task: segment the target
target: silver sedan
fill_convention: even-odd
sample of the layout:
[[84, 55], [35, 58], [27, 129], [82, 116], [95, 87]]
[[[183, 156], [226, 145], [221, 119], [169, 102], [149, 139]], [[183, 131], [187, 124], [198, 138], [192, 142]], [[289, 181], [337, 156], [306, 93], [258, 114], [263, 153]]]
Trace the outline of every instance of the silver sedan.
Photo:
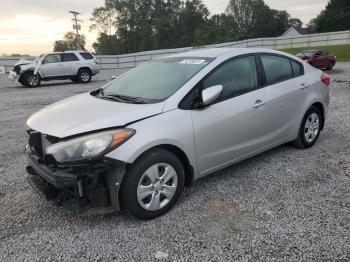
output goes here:
[[190, 185], [194, 180], [280, 145], [291, 142], [299, 148], [309, 148], [315, 144], [324, 126], [329, 104], [329, 76], [321, 71], [312, 67], [298, 58], [282, 52], [263, 49], [201, 49], [157, 59], [137, 67], [115, 79], [95, 91], [69, 98], [49, 106], [31, 116], [27, 122], [30, 137], [27, 147], [29, 181], [31, 185], [45, 194], [48, 199], [54, 199], [66, 194], [112, 210], [126, 209], [131, 215], [141, 219], [152, 219], [167, 212], [178, 199], [184, 187]]

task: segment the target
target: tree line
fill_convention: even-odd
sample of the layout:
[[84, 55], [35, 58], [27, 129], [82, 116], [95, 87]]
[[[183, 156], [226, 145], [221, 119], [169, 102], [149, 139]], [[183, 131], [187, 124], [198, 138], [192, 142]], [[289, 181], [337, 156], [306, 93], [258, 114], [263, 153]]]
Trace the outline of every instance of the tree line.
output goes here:
[[288, 27], [289, 14], [285, 11], [280, 11], [272, 9], [261, 0], [230, 0], [224, 13], [210, 16], [210, 12], [201, 0], [189, 0], [185, 1], [175, 0], [106, 0], [104, 7], [95, 9], [92, 15], [92, 29], [98, 30], [98, 40], [92, 45], [98, 54], [119, 54], [137, 52], [148, 50], [195, 46], [240, 40], [249, 38], [277, 36], [283, 33]]
[[[90, 30], [98, 31], [98, 37], [93, 46], [97, 54], [111, 55], [138, 52], [150, 50], [206, 45], [262, 37], [274, 37], [279, 36], [291, 26], [302, 27], [302, 21], [297, 18], [293, 18], [285, 11], [271, 9], [263, 0], [229, 0], [225, 12], [219, 14], [211, 15], [208, 9], [201, 0], [105, 0], [104, 6], [94, 9], [92, 14]], [[325, 10], [316, 18], [311, 21], [309, 26], [313, 27], [319, 32], [345, 30], [350, 28], [350, 0], [330, 0]], [[66, 35], [64, 40], [56, 41], [54, 49], [58, 51], [73, 49], [76, 41], [71, 32]], [[85, 43], [84, 35], [79, 35], [79, 43]]]

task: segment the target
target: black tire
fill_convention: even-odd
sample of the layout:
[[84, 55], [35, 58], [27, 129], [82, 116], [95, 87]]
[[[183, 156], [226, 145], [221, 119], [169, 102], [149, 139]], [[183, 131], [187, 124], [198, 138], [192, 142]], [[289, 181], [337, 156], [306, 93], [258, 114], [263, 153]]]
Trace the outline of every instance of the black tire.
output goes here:
[[332, 70], [334, 66], [334, 62], [330, 61], [327, 67], [327, 70]]
[[[121, 201], [122, 205], [130, 215], [138, 219], [153, 219], [167, 212], [176, 202], [183, 191], [185, 179], [185, 174], [183, 165], [176, 155], [164, 149], [156, 149], [146, 153], [146, 154], [140, 157], [128, 170], [124, 177], [121, 188]], [[154, 165], [164, 163], [173, 167], [177, 175], [177, 187], [175, 193], [167, 204], [163, 207], [154, 211], [147, 210], [140, 205], [137, 195], [137, 189], [140, 181], [147, 169]], [[161, 197], [161, 191], [158, 196]]]
[[[298, 137], [293, 143], [294, 146], [304, 149], [312, 147], [317, 141], [319, 137], [321, 130], [322, 125], [323, 127], [323, 119], [322, 115], [320, 111], [317, 107], [313, 106], [309, 108], [309, 109], [305, 114], [300, 127], [299, 130]], [[305, 130], [307, 130], [305, 127], [306, 122], [310, 117], [313, 113], [317, 114], [319, 121], [319, 125], [318, 132], [314, 139], [311, 141], [307, 141], [305, 135]]]
[[71, 78], [70, 80], [75, 83], [79, 82], [78, 81], [78, 79], [76, 78]]
[[25, 86], [30, 88], [34, 88], [40, 86], [41, 82], [41, 79], [39, 75], [34, 75], [34, 73], [32, 72], [27, 72], [26, 74], [25, 72], [20, 82], [21, 83]]
[[90, 70], [88, 69], [81, 69], [78, 71], [77, 78], [78, 82], [83, 83], [89, 83], [91, 80], [92, 75]]

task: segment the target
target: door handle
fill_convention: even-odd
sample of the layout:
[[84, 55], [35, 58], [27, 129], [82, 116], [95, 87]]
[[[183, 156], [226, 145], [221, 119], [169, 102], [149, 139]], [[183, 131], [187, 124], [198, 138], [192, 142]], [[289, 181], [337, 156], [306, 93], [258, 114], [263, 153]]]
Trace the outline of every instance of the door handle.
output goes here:
[[303, 85], [302, 83], [300, 89], [303, 90], [309, 87], [311, 85], [307, 85], [303, 83]]
[[265, 101], [263, 101], [259, 99], [258, 101], [257, 99], [254, 105], [254, 108], [259, 108], [263, 106], [264, 104], [265, 106]]

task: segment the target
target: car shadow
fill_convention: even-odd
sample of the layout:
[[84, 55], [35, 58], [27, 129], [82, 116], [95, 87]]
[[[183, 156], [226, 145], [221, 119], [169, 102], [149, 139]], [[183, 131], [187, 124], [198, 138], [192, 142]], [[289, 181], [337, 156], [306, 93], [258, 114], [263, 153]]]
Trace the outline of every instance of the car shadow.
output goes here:
[[68, 82], [59, 82], [49, 83], [41, 84], [40, 86], [31, 88], [29, 87], [24, 86], [20, 84], [14, 86], [8, 87], [6, 88], [11, 88], [23, 89], [34, 90], [39, 89], [39, 90], [44, 87], [55, 87], [67, 85], [73, 85], [80, 86], [87, 85], [91, 83], [105, 82], [104, 81], [106, 80], [102, 80], [102, 79], [100, 80], [93, 80], [90, 82], [86, 84], [82, 83]]

